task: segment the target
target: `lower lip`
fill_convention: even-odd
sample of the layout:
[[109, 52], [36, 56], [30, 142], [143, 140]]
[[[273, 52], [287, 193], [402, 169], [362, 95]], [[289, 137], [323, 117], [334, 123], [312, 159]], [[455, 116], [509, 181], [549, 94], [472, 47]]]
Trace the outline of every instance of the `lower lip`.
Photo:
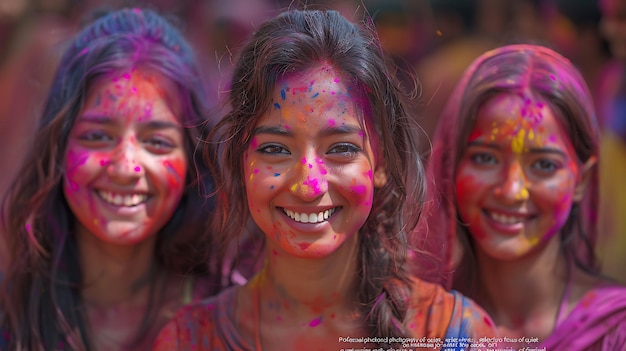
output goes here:
[[497, 221], [492, 218], [486, 213], [482, 211], [482, 216], [491, 227], [497, 231], [505, 234], [514, 235], [519, 233], [524, 230], [526, 226], [529, 219], [526, 219], [520, 222], [512, 224], [507, 224]]
[[120, 206], [110, 203], [106, 201], [96, 192], [95, 194], [98, 200], [102, 203], [105, 208], [114, 213], [118, 215], [125, 216], [132, 216], [137, 214], [141, 212], [145, 212], [146, 204], [149, 200], [149, 198], [145, 201], [140, 204], [131, 207], [127, 206]]
[[337, 213], [339, 209], [334, 212], [332, 216], [322, 222], [312, 223], [307, 223], [297, 222], [287, 215], [286, 215], [282, 209], [277, 210], [281, 212], [285, 219], [285, 221], [291, 228], [300, 232], [308, 232], [313, 234], [325, 230], [330, 224], [330, 222]]

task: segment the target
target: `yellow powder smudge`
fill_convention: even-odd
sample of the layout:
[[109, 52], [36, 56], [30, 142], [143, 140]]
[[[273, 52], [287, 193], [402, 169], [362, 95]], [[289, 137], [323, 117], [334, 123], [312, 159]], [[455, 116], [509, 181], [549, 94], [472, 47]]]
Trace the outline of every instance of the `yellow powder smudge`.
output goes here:
[[256, 162], [256, 160], [255, 160], [251, 162], [249, 168], [252, 169], [252, 173], [251, 171], [249, 178], [249, 181], [253, 181], [255, 173], [254, 170], [255, 169], [254, 166]]
[[529, 193], [527, 189], [526, 188], [522, 188], [516, 195], [516, 199], [527, 199], [529, 197]]
[[525, 130], [521, 129], [517, 134], [512, 140], [511, 143], [511, 149], [514, 153], [519, 154], [523, 153], [524, 148], [525, 134]]

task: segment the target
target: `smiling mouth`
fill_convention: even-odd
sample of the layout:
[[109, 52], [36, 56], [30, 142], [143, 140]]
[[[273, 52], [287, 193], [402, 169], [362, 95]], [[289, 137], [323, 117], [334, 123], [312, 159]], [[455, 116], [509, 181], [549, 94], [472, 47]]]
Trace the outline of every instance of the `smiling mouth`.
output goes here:
[[301, 213], [293, 211], [283, 208], [282, 209], [285, 214], [292, 219], [297, 222], [304, 223], [320, 223], [328, 220], [340, 207], [336, 207], [327, 210], [315, 213]]
[[133, 194], [119, 194], [111, 192], [105, 191], [97, 191], [97, 193], [101, 199], [110, 204], [117, 206], [121, 206], [132, 207], [137, 206], [146, 202], [148, 198], [148, 194], [141, 194], [137, 193]]
[[483, 212], [491, 219], [499, 223], [506, 225], [513, 225], [517, 224], [522, 223], [532, 218], [534, 216], [526, 215], [515, 215], [498, 213], [485, 210]]

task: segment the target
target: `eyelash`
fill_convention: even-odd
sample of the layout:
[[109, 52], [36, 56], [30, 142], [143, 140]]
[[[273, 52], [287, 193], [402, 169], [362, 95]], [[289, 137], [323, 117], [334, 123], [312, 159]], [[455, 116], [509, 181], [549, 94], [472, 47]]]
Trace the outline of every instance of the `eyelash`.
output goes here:
[[[350, 143], [340, 143], [332, 146], [326, 154], [329, 155], [341, 156], [352, 157], [363, 150], [359, 147]], [[268, 155], [276, 156], [283, 155], [291, 155], [291, 153], [288, 149], [281, 145], [275, 144], [265, 144], [260, 146], [257, 150], [257, 152]]]
[[[561, 168], [561, 165], [553, 161], [544, 159], [540, 159], [542, 160], [538, 160], [532, 164], [532, 168], [536, 169], [542, 172], [549, 173], [551, 173]], [[550, 169], [546, 169], [546, 167], [541, 167], [538, 165], [542, 163], [547, 163]]]
[[[488, 153], [480, 152], [478, 152], [471, 155], [470, 156], [470, 160], [471, 160], [475, 163], [481, 165], [492, 164], [497, 163], [497, 161], [496, 157]], [[487, 162], [483, 160], [480, 159], [486, 157], [487, 157], [493, 162]]]
[[[285, 154], [289, 155], [291, 154], [286, 148], [281, 145], [275, 144], [265, 144], [260, 146], [257, 150], [257, 152], [259, 152], [263, 154], [272, 155], [276, 155]], [[278, 152], [276, 152], [268, 151], [271, 149], [278, 149]]]
[[[105, 132], [99, 131], [91, 131], [79, 135], [78, 139], [84, 142], [92, 147], [104, 147], [108, 143], [109, 143], [115, 139], [110, 136]], [[173, 148], [175, 145], [168, 141], [160, 138], [149, 138], [141, 141], [141, 143], [145, 144], [150, 152], [157, 153], [164, 153]]]
[[95, 131], [97, 132], [89, 132], [82, 134], [77, 138], [80, 140], [93, 143], [108, 141], [114, 139], [110, 137], [110, 136], [103, 132]]
[[152, 138], [144, 141], [144, 143], [148, 144], [151, 147], [158, 148], [156, 149], [162, 150], [169, 149], [175, 146], [171, 144], [171, 143], [165, 140], [157, 138]]
[[[334, 145], [330, 148], [330, 149], [328, 153], [331, 154], [338, 154], [347, 156], [351, 156], [356, 154], [362, 151], [363, 150], [359, 147], [353, 144], [349, 143], [342, 143]], [[348, 149], [344, 151], [334, 152], [332, 151], [338, 151], [339, 148], [343, 148]]]
[[[540, 159], [535, 161], [531, 164], [531, 168], [545, 174], [549, 174], [553, 173], [562, 167], [559, 163], [551, 160], [545, 159]], [[470, 160], [478, 165], [490, 165], [497, 164], [498, 162], [496, 157], [488, 153], [482, 152], [478, 152], [469, 156]], [[484, 160], [484, 158], [489, 158], [489, 160]]]

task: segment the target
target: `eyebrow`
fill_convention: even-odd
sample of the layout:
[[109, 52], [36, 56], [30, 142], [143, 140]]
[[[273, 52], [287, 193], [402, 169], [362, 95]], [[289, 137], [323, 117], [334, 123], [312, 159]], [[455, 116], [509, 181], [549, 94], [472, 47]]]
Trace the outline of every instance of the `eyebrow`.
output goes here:
[[[540, 147], [542, 148], [535, 147], [531, 147], [533, 148], [528, 148], [528, 152], [536, 154], [558, 154], [562, 156], [568, 158], [567, 154], [563, 151], [559, 149], [550, 147]], [[501, 150], [501, 145], [494, 143], [488, 143], [477, 141], [468, 142], [468, 146], [473, 146], [484, 147], [496, 150]]]
[[[97, 124], [104, 125], [114, 125], [118, 123], [117, 120], [106, 115], [94, 114], [87, 113], [82, 115], [78, 118], [78, 122], [84, 122]], [[140, 123], [145, 126], [145, 128], [153, 130], [172, 129], [182, 130], [180, 125], [176, 123], [170, 121], [152, 120], [148, 120], [150, 121]]]
[[[319, 136], [324, 137], [333, 135], [350, 134], [357, 134], [363, 131], [361, 127], [356, 125], [338, 125], [336, 126], [328, 127], [319, 132]], [[293, 137], [295, 135], [290, 130], [281, 126], [260, 126], [255, 129], [253, 135], [264, 134], [269, 134], [283, 136]]]

